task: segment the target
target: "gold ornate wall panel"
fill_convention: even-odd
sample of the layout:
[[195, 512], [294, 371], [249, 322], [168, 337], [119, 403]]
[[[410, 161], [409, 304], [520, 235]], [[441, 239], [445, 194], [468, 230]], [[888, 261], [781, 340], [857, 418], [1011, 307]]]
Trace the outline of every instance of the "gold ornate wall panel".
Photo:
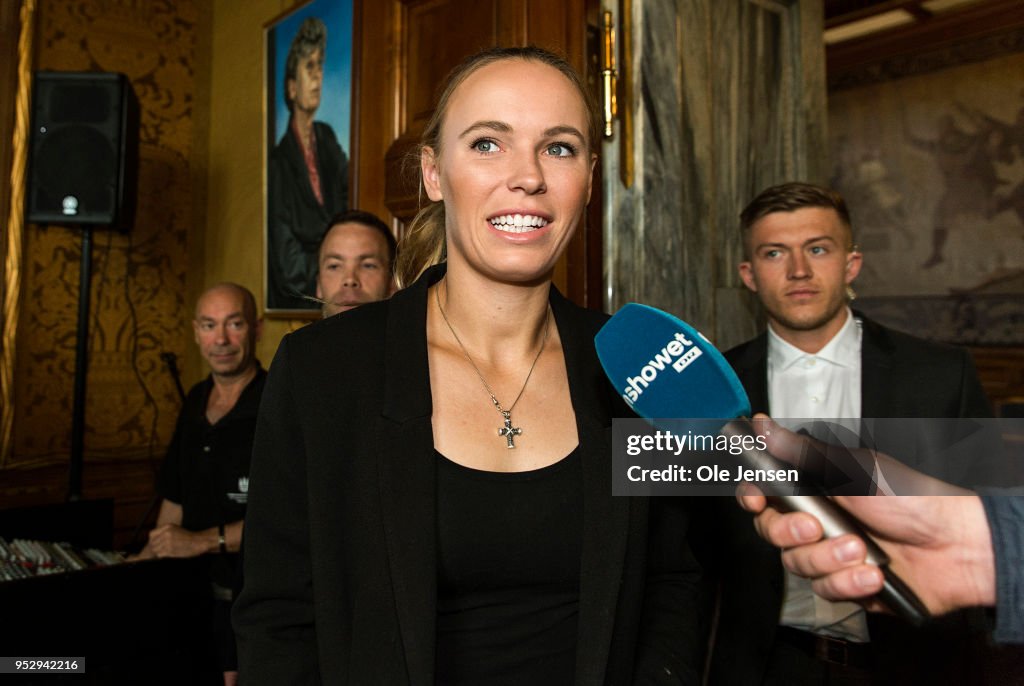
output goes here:
[[[139, 101], [141, 117], [138, 204], [134, 225], [126, 235], [98, 229], [94, 234], [85, 441], [85, 462], [160, 458], [171, 434], [179, 405], [176, 390], [159, 354], [170, 351], [183, 359], [190, 341], [185, 283], [188, 266], [187, 238], [194, 220], [192, 162], [197, 10], [189, 0], [41, 0], [37, 9], [36, 68], [46, 70], [124, 72], [131, 80]], [[23, 303], [18, 332], [18, 357], [15, 369], [15, 401], [14, 448], [7, 467], [27, 467], [64, 463], [69, 453], [81, 236], [75, 228], [27, 226], [23, 260]]]
[[0, 96], [12, 105], [9, 116], [0, 116], [0, 169], [10, 170], [5, 193], [0, 193], [0, 217], [6, 217], [6, 223], [0, 227], [0, 280], [0, 387], [0, 468], [6, 463], [11, 452], [14, 417], [14, 362], [16, 358], [16, 333], [21, 297], [21, 263], [24, 222], [20, 206], [24, 197], [29, 123], [29, 99], [32, 63], [32, 42], [35, 12], [35, 0], [24, 0], [20, 3], [10, 0], [0, 0], [0, 32], [2, 56], [8, 67], [0, 72]]

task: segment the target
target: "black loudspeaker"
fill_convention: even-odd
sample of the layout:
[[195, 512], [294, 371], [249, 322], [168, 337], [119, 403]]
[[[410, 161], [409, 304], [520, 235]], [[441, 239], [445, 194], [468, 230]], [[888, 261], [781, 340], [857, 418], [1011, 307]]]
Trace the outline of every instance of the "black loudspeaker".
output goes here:
[[37, 72], [34, 78], [31, 134], [26, 201], [26, 218], [29, 222], [49, 224], [84, 224], [128, 230], [134, 218], [138, 156], [138, 105], [131, 84], [122, 73]]

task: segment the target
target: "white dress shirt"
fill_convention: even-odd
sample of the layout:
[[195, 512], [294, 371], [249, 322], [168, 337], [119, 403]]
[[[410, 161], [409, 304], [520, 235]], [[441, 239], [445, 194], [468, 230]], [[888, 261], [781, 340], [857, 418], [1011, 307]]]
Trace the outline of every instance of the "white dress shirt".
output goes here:
[[[857, 435], [861, 409], [861, 324], [847, 307], [847, 317], [843, 326], [829, 342], [816, 354], [805, 353], [782, 339], [768, 326], [767, 378], [771, 415], [779, 424], [794, 429], [813, 419], [850, 420], [841, 423], [852, 429], [852, 435]], [[829, 602], [812, 593], [810, 581], [786, 572], [780, 624], [838, 638], [861, 642], [869, 640], [865, 613], [858, 604], [851, 602]]]

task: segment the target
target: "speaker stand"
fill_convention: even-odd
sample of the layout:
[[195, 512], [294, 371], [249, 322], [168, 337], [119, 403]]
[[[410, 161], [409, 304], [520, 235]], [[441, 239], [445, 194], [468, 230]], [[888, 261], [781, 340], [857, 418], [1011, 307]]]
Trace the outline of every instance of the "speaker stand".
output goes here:
[[80, 278], [74, 383], [71, 440], [71, 450], [69, 472], [69, 486], [67, 498], [69, 502], [80, 501], [82, 496], [83, 446], [84, 433], [86, 382], [88, 355], [88, 326], [91, 285], [91, 259], [93, 227], [89, 225], [82, 225]]

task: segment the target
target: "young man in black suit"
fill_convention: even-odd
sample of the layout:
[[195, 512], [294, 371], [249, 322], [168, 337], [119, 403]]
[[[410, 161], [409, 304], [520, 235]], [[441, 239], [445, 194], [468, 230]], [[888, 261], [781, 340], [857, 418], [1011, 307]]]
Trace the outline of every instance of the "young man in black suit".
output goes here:
[[[789, 182], [763, 191], [741, 214], [745, 259], [738, 267], [743, 283], [758, 296], [767, 313], [768, 331], [725, 353], [751, 398], [752, 410], [778, 417], [831, 419], [985, 417], [991, 413], [966, 350], [925, 341], [881, 326], [850, 309], [851, 284], [858, 275], [863, 258], [854, 244], [849, 213], [841, 196], [827, 188]], [[870, 618], [854, 603], [830, 603], [814, 596], [806, 582], [784, 574], [777, 552], [757, 537], [749, 516], [732, 502], [715, 504], [712, 520], [722, 527], [710, 557], [720, 579], [720, 610], [710, 667], [709, 684], [847, 684], [916, 683], [928, 673], [935, 683], [961, 683], [970, 666], [966, 621], [962, 615], [919, 631], [888, 617]]]

